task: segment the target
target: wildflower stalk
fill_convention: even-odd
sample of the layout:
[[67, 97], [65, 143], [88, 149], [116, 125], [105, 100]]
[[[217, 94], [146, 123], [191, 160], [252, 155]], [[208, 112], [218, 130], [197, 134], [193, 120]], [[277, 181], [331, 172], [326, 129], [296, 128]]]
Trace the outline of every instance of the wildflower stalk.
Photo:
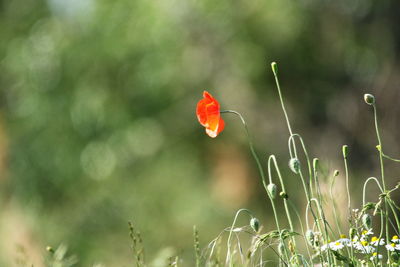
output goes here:
[[[276, 158], [274, 155], [270, 155], [268, 159], [268, 171], [269, 181], [271, 185], [272, 183], [271, 163], [272, 161], [274, 165], [274, 166], [280, 182], [282, 190], [282, 192], [286, 192], [285, 186], [277, 163]], [[283, 198], [283, 199], [285, 210], [287, 217], [289, 223], [290, 229], [293, 233], [294, 229], [294, 228], [290, 212], [288, 207], [287, 198]], [[296, 242], [294, 237], [292, 237], [292, 240], [295, 247], [296, 247]]]
[[233, 265], [232, 255], [231, 250], [231, 239], [234, 228], [238, 217], [241, 212], [246, 212], [252, 217], [253, 217], [251, 212], [247, 209], [243, 209], [243, 208], [238, 210], [234, 218], [234, 220], [230, 229], [227, 244], [227, 250], [228, 248], [226, 261], [227, 265], [229, 262], [229, 266], [232, 267]]
[[[225, 111], [220, 111], [220, 113], [229, 113], [237, 115], [240, 119], [245, 129], [248, 141], [249, 146], [252, 154], [257, 164], [263, 185], [268, 194], [269, 198], [270, 198], [273, 211], [275, 220], [277, 227], [277, 229], [280, 233], [280, 227], [278, 217], [276, 210], [275, 204], [272, 197], [269, 192], [266, 182], [265, 174], [258, 156], [254, 148], [247, 125], [243, 117], [239, 112], [232, 110], [223, 110]], [[285, 248], [286, 257], [288, 258], [286, 247]]]
[[[381, 173], [381, 176], [383, 191], [386, 192], [386, 188], [385, 177], [384, 167], [382, 149], [382, 144], [378, 125], [378, 121], [377, 110], [375, 102], [375, 100], [372, 105], [373, 109], [374, 117], [374, 121], [377, 139], [378, 140], [379, 152], [379, 157]], [[384, 202], [386, 215], [385, 218], [385, 234], [387, 242], [389, 239], [389, 229], [388, 216], [389, 216], [387, 212], [388, 210], [388, 206], [387, 201], [385, 196]], [[390, 256], [389, 250], [387, 254], [389, 258]]]
[[346, 145], [345, 144], [342, 148], [344, 164], [345, 168], [345, 173], [346, 187], [348, 202], [348, 218], [351, 228], [351, 197], [349, 185], [349, 179], [348, 164], [347, 160], [348, 152], [348, 146]]

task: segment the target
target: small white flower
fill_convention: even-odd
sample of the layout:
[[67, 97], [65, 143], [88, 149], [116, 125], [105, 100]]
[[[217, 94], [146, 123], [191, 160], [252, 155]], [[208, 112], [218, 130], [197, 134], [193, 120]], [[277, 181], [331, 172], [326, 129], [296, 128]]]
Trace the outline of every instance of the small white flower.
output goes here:
[[335, 242], [333, 242], [329, 243], [329, 248], [332, 250], [336, 251], [341, 249], [345, 246], [343, 244], [337, 241]]
[[366, 237], [374, 234], [372, 231], [372, 229], [367, 229], [369, 230], [364, 230], [362, 233], [362, 237]]
[[356, 242], [354, 246], [355, 249], [359, 252], [363, 254], [369, 254], [373, 252], [375, 252], [375, 248], [373, 246], [369, 245], [367, 241], [363, 241], [361, 242]]
[[374, 246], [383, 246], [385, 243], [383, 238], [379, 239], [375, 236], [371, 238], [371, 240], [370, 244]]
[[370, 258], [371, 261], [374, 261], [377, 257], [379, 261], [380, 260], [384, 257], [380, 254], [377, 254], [377, 252], [374, 252], [372, 256]]
[[329, 244], [325, 244], [321, 246], [321, 251], [325, 251], [328, 247]]
[[396, 235], [393, 236], [391, 241], [394, 243], [400, 243], [400, 240], [398, 236]]
[[390, 243], [392, 244], [388, 244], [385, 246], [387, 250], [392, 252], [396, 250], [396, 244], [394, 243]]
[[351, 242], [351, 241], [350, 239], [345, 236], [347, 235], [340, 235], [340, 239], [336, 241], [346, 246], [349, 246]]

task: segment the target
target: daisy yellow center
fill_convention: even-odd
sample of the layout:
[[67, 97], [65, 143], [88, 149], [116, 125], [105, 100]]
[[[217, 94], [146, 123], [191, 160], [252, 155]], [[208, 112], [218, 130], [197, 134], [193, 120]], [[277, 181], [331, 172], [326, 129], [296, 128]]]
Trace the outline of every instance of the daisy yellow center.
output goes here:
[[340, 238], [346, 238], [346, 235], [342, 234], [341, 233]]
[[364, 230], [362, 233], [362, 235], [365, 235], [369, 232], [365, 230]]
[[364, 246], [368, 245], [368, 242], [367, 241], [363, 241], [360, 243]]
[[377, 252], [375, 252], [374, 251], [373, 256], [377, 256]]
[[378, 240], [378, 239], [375, 235], [373, 238], [372, 236], [371, 242], [374, 242]]
[[398, 240], [399, 238], [397, 235], [393, 236], [392, 240], [393, 239], [394, 240]]
[[393, 243], [389, 244], [393, 247], [395, 247], [395, 244]]
[[341, 244], [338, 242], [336, 242], [335, 245], [338, 246]]

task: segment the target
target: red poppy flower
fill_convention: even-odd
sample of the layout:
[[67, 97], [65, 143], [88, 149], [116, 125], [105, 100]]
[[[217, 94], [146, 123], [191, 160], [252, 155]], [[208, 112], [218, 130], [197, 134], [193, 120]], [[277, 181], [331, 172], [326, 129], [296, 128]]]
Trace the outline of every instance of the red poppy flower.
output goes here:
[[197, 117], [201, 125], [206, 128], [206, 132], [210, 137], [215, 138], [224, 128], [224, 122], [220, 116], [220, 106], [217, 100], [210, 95], [207, 91], [203, 91], [203, 99], [198, 102], [196, 111]]

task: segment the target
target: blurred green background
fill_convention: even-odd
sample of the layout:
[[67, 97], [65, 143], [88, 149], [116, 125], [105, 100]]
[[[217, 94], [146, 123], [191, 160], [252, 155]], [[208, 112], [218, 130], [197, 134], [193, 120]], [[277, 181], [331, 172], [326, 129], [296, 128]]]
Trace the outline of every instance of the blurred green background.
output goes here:
[[[324, 174], [328, 175], [335, 169], [342, 170], [341, 145], [348, 144], [351, 150], [351, 183], [355, 192], [361, 193], [360, 180], [378, 173], [371, 109], [363, 103], [362, 95], [367, 92], [375, 94], [379, 108], [383, 138], [389, 155], [400, 155], [399, 138], [400, 86], [399, 63], [400, 37], [400, 2], [385, 0], [267, 0], [116, 0], [2, 0], [0, 8], [0, 266], [12, 266], [21, 245], [30, 259], [39, 267], [47, 245], [68, 244], [70, 252], [78, 256], [82, 267], [101, 261], [107, 266], [132, 266], [127, 223], [131, 219], [142, 232], [147, 260], [179, 254], [191, 266], [193, 225], [198, 225], [201, 246], [206, 246], [221, 230], [230, 225], [237, 208], [250, 208], [268, 231], [274, 226], [271, 211], [249, 151], [243, 128], [236, 117], [225, 114], [226, 130], [214, 140], [206, 136], [195, 115], [195, 106], [205, 88], [219, 100], [223, 109], [236, 109], [246, 118], [257, 149], [264, 163], [269, 154], [274, 153], [291, 188], [289, 195], [300, 202], [304, 198], [296, 195], [300, 182], [288, 171], [287, 132], [269, 64], [277, 60], [288, 111], [296, 132], [302, 133], [312, 156], [318, 156], [324, 163]], [[399, 167], [389, 164], [389, 184], [397, 183]], [[336, 194], [345, 201], [344, 182], [340, 177]]]

